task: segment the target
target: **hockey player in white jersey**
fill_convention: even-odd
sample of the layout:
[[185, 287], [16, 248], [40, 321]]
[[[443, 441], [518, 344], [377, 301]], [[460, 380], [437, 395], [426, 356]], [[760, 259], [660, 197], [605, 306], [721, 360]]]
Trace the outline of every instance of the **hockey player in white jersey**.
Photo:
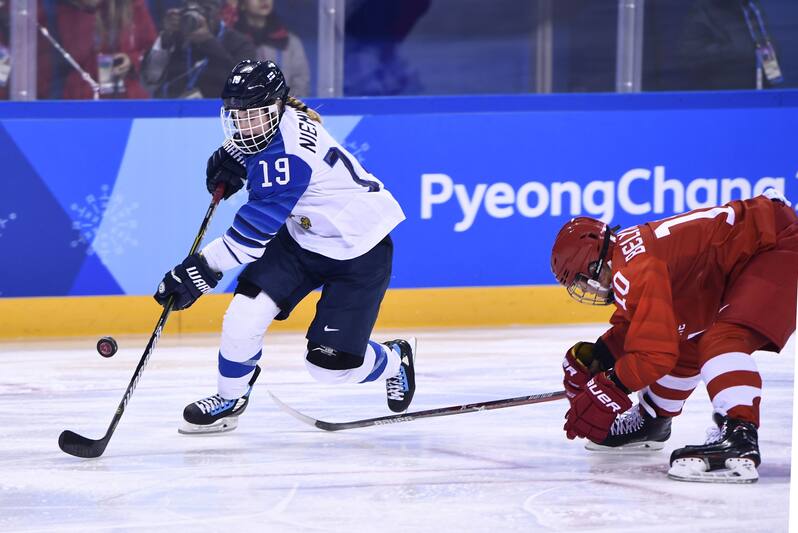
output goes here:
[[181, 433], [207, 433], [233, 430], [246, 406], [258, 373], [264, 334], [273, 320], [286, 319], [296, 304], [317, 287], [323, 288], [314, 318], [307, 332], [306, 368], [316, 380], [327, 383], [386, 381], [388, 407], [395, 412], [407, 410], [415, 390], [414, 362], [415, 339], [374, 342], [370, 337], [391, 274], [393, 246], [389, 232], [405, 218], [398, 203], [379, 180], [365, 170], [323, 127], [318, 114], [290, 95], [282, 73], [273, 62], [244, 61], [237, 64], [223, 89], [221, 117], [226, 141], [208, 160], [206, 186], [211, 193], [220, 183], [225, 185], [225, 200], [246, 185], [249, 201], [240, 208], [227, 232], [167, 272], [154, 297], [162, 306], [174, 295], [174, 309], [184, 309], [218, 284], [223, 272], [246, 263], [224, 318], [218, 360], [218, 393], [187, 405]]

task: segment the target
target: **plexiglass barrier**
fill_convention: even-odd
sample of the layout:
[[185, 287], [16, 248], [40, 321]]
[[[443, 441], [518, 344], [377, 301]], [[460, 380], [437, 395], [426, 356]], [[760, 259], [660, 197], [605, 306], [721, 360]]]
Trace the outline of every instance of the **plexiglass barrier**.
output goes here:
[[550, 92], [620, 92], [789, 88], [798, 86], [798, 3], [791, 0], [203, 0], [0, 0], [0, 98], [17, 100], [193, 98], [217, 98], [228, 72], [241, 58], [273, 59], [283, 68], [293, 93], [300, 97], [545, 93]]

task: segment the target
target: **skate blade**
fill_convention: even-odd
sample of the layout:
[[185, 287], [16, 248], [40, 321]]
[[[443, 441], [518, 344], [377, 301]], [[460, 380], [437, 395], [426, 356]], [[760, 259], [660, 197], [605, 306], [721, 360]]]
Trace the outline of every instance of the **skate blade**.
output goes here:
[[758, 479], [758, 473], [754, 463], [751, 459], [735, 458], [727, 459], [724, 464], [726, 468], [708, 471], [708, 464], [704, 459], [693, 457], [688, 457], [675, 460], [668, 472], [668, 478], [680, 481], [714, 483], [755, 483]]
[[659, 451], [664, 448], [665, 442], [649, 441], [644, 441], [613, 447], [600, 445], [589, 440], [585, 445], [585, 449], [589, 451], [608, 454], [619, 454], [617, 455], [636, 453], [644, 453], [648, 452]]
[[179, 433], [189, 435], [214, 434], [222, 433], [232, 431], [237, 427], [238, 417], [226, 417], [208, 425], [198, 425], [189, 423], [184, 420], [178, 430]]

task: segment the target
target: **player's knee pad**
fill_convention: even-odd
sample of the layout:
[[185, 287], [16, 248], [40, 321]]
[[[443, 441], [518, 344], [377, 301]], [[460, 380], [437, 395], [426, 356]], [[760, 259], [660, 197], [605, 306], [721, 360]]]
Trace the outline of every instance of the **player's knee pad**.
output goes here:
[[[340, 383], [356, 381], [365, 369], [366, 365], [365, 357], [341, 351], [309, 341], [305, 358], [306, 367], [311, 376], [319, 382], [328, 383]], [[368, 367], [369, 372], [373, 362]]]
[[220, 350], [225, 357], [232, 360], [247, 359], [262, 349], [263, 337], [265, 332], [274, 318], [279, 312], [279, 308], [266, 293], [262, 292], [253, 298], [242, 294], [236, 294], [226, 312], [224, 317]]

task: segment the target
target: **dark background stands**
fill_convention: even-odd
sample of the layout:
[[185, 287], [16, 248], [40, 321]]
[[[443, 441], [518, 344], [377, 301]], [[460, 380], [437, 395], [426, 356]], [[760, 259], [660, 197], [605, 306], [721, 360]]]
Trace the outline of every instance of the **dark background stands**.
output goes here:
[[[238, 62], [255, 56], [255, 48], [250, 39], [234, 29], [224, 24], [220, 15], [222, 4], [220, 0], [187, 0], [179, 11], [174, 9], [167, 11], [162, 25], [163, 29], [155, 43], [145, 58], [142, 68], [142, 79], [155, 98], [214, 98], [218, 97], [231, 70]], [[185, 24], [186, 19], [193, 19], [189, 25]]]

